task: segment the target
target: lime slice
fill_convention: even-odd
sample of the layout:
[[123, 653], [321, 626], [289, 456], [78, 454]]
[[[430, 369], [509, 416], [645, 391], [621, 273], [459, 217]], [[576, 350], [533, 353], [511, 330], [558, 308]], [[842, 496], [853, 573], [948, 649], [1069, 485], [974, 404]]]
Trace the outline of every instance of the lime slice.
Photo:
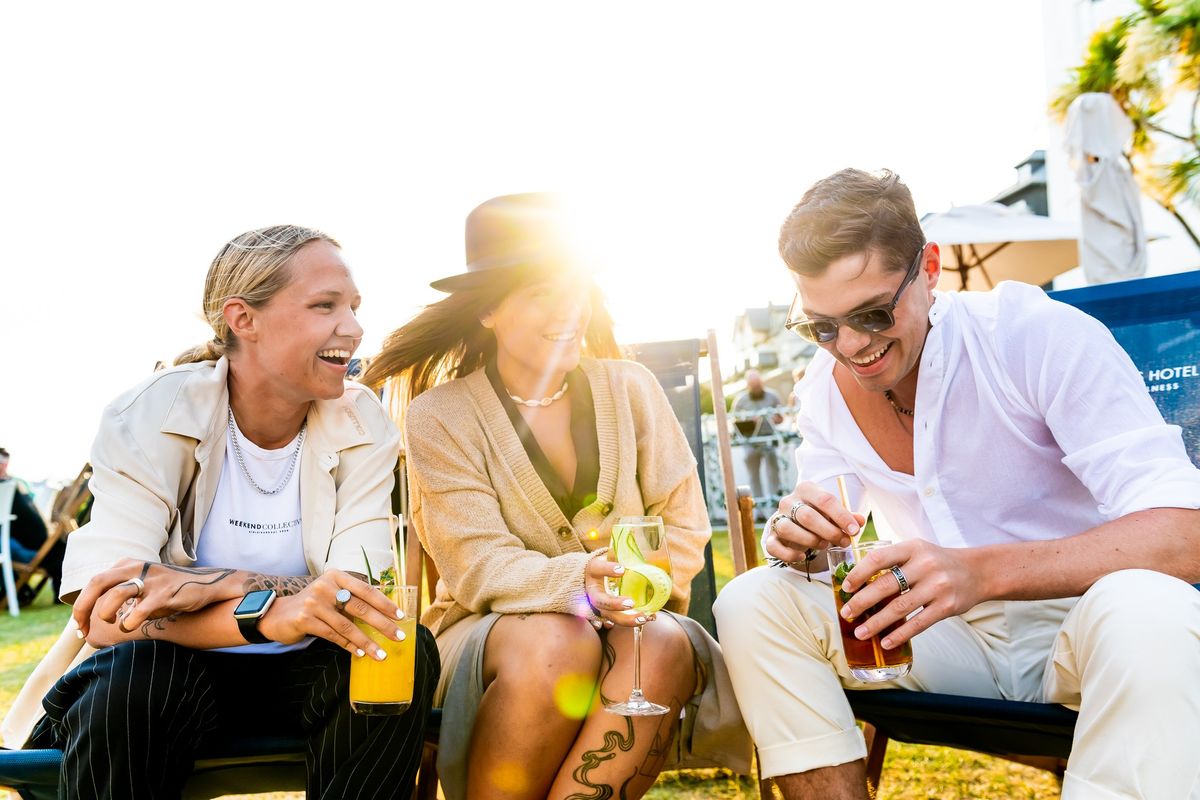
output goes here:
[[865, 523], [860, 535], [857, 539], [858, 543], [874, 541], [878, 541], [879, 538], [873, 518], [873, 512], [869, 512]]
[[642, 563], [640, 564], [626, 564], [626, 571], [622, 581], [621, 594], [634, 600], [634, 610], [643, 613], [652, 613], [661, 609], [670, 598], [673, 586], [670, 575], [662, 569], [650, 564]]

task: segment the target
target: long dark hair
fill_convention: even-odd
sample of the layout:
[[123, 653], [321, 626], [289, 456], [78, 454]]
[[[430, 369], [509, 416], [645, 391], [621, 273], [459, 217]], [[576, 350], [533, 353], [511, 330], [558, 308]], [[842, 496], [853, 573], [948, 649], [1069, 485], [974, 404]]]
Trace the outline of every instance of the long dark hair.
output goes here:
[[[478, 286], [457, 290], [445, 298], [426, 307], [413, 318], [386, 338], [379, 354], [372, 359], [361, 379], [364, 384], [377, 389], [387, 384], [398, 416], [411, 400], [433, 386], [471, 373], [482, 367], [496, 354], [496, 342], [493, 332], [480, 324], [480, 318], [515, 290], [535, 282], [544, 276], [519, 270], [505, 271], [497, 270], [497, 277], [481, 282]], [[585, 355], [597, 358], [620, 358], [620, 351], [613, 334], [613, 324], [598, 287], [593, 284], [589, 292], [591, 318], [584, 337], [583, 350]]]

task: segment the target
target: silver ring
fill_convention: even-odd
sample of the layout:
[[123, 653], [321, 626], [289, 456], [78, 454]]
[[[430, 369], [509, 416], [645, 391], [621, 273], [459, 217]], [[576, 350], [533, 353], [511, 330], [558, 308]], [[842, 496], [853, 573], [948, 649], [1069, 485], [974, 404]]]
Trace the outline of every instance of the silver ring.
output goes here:
[[336, 592], [334, 606], [339, 611], [344, 611], [347, 603], [352, 599], [352, 593], [347, 588], [341, 588]]
[[801, 508], [809, 506], [808, 504], [801, 501], [797, 501], [792, 506], [787, 516], [795, 525], [802, 527], [795, 517], [795, 513]]
[[144, 581], [140, 578], [130, 578], [122, 583], [121, 585], [132, 585], [137, 588], [137, 592], [135, 596], [139, 598], [143, 595], [145, 587]]
[[900, 591], [899, 593], [902, 595], [910, 591], [910, 585], [899, 566], [891, 566], [890, 571], [896, 579], [898, 583]]
[[772, 534], [774, 534], [777, 538], [778, 534], [776, 528], [777, 522], [781, 519], [783, 519], [783, 515], [777, 512], [771, 516], [767, 524]]

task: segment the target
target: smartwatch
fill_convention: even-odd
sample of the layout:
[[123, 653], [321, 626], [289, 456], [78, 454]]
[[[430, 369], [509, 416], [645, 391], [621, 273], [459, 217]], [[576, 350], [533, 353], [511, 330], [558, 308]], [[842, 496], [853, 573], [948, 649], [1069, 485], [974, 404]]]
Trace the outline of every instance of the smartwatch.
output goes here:
[[239, 631], [247, 642], [259, 644], [273, 641], [259, 631], [258, 624], [276, 599], [276, 591], [272, 589], [254, 591], [247, 593], [234, 610], [233, 615], [238, 625]]

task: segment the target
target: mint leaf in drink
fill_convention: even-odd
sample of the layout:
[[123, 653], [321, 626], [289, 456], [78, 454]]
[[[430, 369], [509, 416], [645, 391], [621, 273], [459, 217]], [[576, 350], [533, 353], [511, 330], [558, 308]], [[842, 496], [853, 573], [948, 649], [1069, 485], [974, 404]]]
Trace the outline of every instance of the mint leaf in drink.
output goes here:
[[848, 573], [853, 569], [853, 565], [847, 562], [843, 562], [838, 564], [834, 571], [833, 575], [834, 581], [837, 586], [839, 598], [843, 604], [851, 600], [852, 594], [841, 589], [841, 585]]
[[861, 533], [857, 541], [860, 543], [874, 541], [879, 541], [879, 537], [873, 519], [873, 512], [869, 512], [865, 523]]
[[378, 582], [373, 575], [369, 559], [365, 550], [365, 548], [360, 546], [364, 560], [365, 570], [367, 581], [370, 585], [378, 585]]

